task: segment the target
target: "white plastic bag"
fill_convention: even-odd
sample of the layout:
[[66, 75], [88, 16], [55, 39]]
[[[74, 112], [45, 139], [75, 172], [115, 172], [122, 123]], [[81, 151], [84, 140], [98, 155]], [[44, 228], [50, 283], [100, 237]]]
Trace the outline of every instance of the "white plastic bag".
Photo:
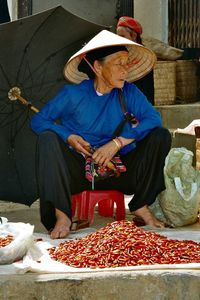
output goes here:
[[195, 119], [197, 120], [193, 120], [187, 127], [183, 128], [177, 128], [174, 133], [177, 133], [175, 132], [179, 133], [191, 135], [195, 135], [195, 127], [200, 126], [200, 119]]
[[165, 184], [166, 188], [163, 192], [158, 195], [158, 199], [161, 207], [166, 218], [171, 225], [175, 227], [191, 224], [195, 223], [197, 221], [198, 211], [200, 207], [200, 199], [199, 172], [195, 170], [192, 165], [193, 157], [193, 153], [185, 148], [172, 148], [166, 158], [164, 170]]
[[8, 235], [12, 235], [14, 239], [11, 243], [4, 247], [0, 247], [0, 264], [8, 264], [12, 263], [17, 260], [21, 259], [25, 255], [27, 251], [33, 244], [33, 234], [34, 226], [30, 225], [31, 224], [19, 223], [8, 223], [10, 222], [3, 224], [0, 225], [0, 237], [4, 237]]
[[5, 217], [0, 217], [0, 224], [4, 224], [8, 222], [8, 219]]

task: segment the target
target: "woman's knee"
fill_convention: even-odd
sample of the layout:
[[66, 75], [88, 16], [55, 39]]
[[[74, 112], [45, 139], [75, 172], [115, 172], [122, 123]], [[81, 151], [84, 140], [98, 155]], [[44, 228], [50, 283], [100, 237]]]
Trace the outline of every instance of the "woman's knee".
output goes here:
[[58, 140], [58, 138], [57, 134], [53, 132], [48, 130], [49, 131], [45, 131], [40, 134], [38, 138], [38, 142], [39, 146], [48, 144], [49, 146], [50, 144], [50, 143], [56, 140]]
[[57, 134], [51, 131], [46, 131], [42, 133], [41, 133], [38, 138], [37, 151], [40, 155], [44, 156], [42, 155], [46, 156], [48, 152], [48, 155], [50, 155], [51, 152], [54, 156], [57, 151], [57, 154], [59, 150], [61, 145], [60, 142], [59, 138]]
[[156, 141], [162, 144], [163, 144], [170, 146], [171, 146], [171, 139], [172, 141], [171, 135], [168, 129], [163, 127], [157, 127], [159, 128], [155, 128], [151, 133], [151, 134], [155, 141], [156, 143]]
[[48, 140], [53, 138], [57, 138], [57, 134], [55, 132], [48, 130], [46, 131], [45, 131], [41, 133], [40, 132], [39, 139], [40, 140]]

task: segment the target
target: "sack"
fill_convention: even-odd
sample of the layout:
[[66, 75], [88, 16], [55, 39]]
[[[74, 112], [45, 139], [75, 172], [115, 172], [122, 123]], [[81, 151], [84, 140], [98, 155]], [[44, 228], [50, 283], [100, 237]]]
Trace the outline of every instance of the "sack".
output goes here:
[[193, 157], [193, 153], [185, 148], [172, 148], [167, 156], [165, 161], [164, 174], [166, 190], [165, 190], [158, 195], [158, 199], [161, 207], [165, 216], [168, 221], [168, 223], [175, 227], [182, 226], [195, 223], [197, 221], [199, 208], [200, 208], [200, 191], [199, 172], [195, 170], [192, 165]]
[[178, 132], [179, 133], [193, 135], [195, 135], [195, 127], [199, 127], [200, 125], [200, 119], [196, 119], [192, 121], [187, 127], [183, 128], [177, 128], [174, 133]]
[[85, 176], [87, 180], [91, 182], [96, 181], [102, 180], [112, 176], [119, 177], [121, 173], [126, 171], [126, 167], [123, 165], [121, 160], [119, 156], [114, 156], [110, 163], [109, 167], [99, 166], [91, 157], [87, 157], [86, 159], [85, 166]]
[[143, 37], [142, 40], [143, 45], [148, 48], [152, 50], [156, 55], [158, 59], [165, 60], [170, 60], [174, 61], [182, 57], [184, 52], [184, 50], [173, 47], [159, 40], [152, 37]]
[[33, 226], [29, 224], [21, 223], [8, 223], [10, 222], [3, 224], [0, 225], [0, 237], [5, 237], [9, 235], [13, 236], [13, 241], [11, 241], [11, 243], [6, 246], [0, 248], [0, 264], [10, 264], [18, 260], [23, 258], [27, 251], [33, 243], [33, 234], [34, 226]]

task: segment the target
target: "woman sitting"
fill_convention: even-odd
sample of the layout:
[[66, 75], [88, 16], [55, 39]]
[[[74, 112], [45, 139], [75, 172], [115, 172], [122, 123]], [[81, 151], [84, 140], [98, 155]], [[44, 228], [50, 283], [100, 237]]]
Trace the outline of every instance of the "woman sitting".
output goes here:
[[[129, 195], [134, 195], [129, 204], [130, 211], [144, 220], [145, 224], [155, 227], [161, 227], [165, 225], [155, 218], [148, 207], [155, 201], [157, 194], [165, 189], [163, 173], [164, 162], [171, 145], [171, 137], [169, 131], [162, 127], [160, 115], [148, 101], [142, 92], [133, 84], [128, 82], [143, 76], [152, 68], [155, 61], [155, 56], [151, 51], [140, 45], [108, 31], [103, 30], [86, 44], [83, 48], [71, 57], [64, 68], [65, 77], [74, 84], [66, 84], [54, 98], [46, 104], [40, 112], [34, 115], [31, 125], [33, 130], [39, 135], [38, 142], [38, 179], [40, 198], [40, 208], [42, 224], [50, 231], [51, 238], [62, 238], [68, 235], [70, 231], [72, 215], [71, 208], [71, 195], [87, 190], [91, 190], [92, 186], [85, 176], [85, 157], [91, 156], [99, 166], [107, 166], [115, 154], [119, 152], [123, 163], [127, 170], [118, 177], [112, 177], [96, 182], [94, 188], [98, 190], [106, 190], [115, 189]], [[122, 92], [126, 106], [127, 112], [132, 115], [137, 122], [125, 122], [119, 136], [112, 138], [117, 127], [124, 119], [124, 113], [121, 106], [119, 96]], [[93, 147], [94, 152], [90, 151]], [[59, 119], [59, 123], [55, 122]]]

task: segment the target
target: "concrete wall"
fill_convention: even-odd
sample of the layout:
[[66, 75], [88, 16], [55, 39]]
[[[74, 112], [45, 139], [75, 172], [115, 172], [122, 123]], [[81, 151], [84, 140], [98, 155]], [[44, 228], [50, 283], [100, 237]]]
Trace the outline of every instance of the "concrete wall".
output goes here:
[[32, 10], [33, 14], [56, 6], [61, 5], [70, 12], [95, 23], [106, 25], [115, 25], [116, 21], [115, 16], [116, 18], [116, 10], [117, 0], [59, 0], [51, 0], [45, 1], [37, 0], [33, 0], [32, 3]]
[[[61, 5], [68, 10], [73, 13], [89, 20], [93, 22], [105, 25], [111, 25], [112, 27], [111, 31], [115, 31], [117, 10], [117, 0], [47, 0], [43, 1], [39, 0], [32, 0], [32, 13], [34, 14], [56, 6]], [[159, 39], [162, 41], [167, 42], [168, 38], [168, 0], [134, 0], [134, 17], [140, 21], [143, 27], [143, 34], [146, 36], [151, 36]], [[8, 0], [8, 4], [11, 18], [13, 20], [17, 19], [17, 4], [19, 0]]]
[[18, 10], [17, 9], [17, 5], [18, 1], [14, 0], [7, 0], [9, 12], [11, 20], [12, 21], [17, 19]]
[[134, 0], [134, 17], [140, 22], [141, 22], [143, 29], [143, 34], [146, 36], [151, 36], [160, 40], [164, 42], [168, 42], [168, 0]]

